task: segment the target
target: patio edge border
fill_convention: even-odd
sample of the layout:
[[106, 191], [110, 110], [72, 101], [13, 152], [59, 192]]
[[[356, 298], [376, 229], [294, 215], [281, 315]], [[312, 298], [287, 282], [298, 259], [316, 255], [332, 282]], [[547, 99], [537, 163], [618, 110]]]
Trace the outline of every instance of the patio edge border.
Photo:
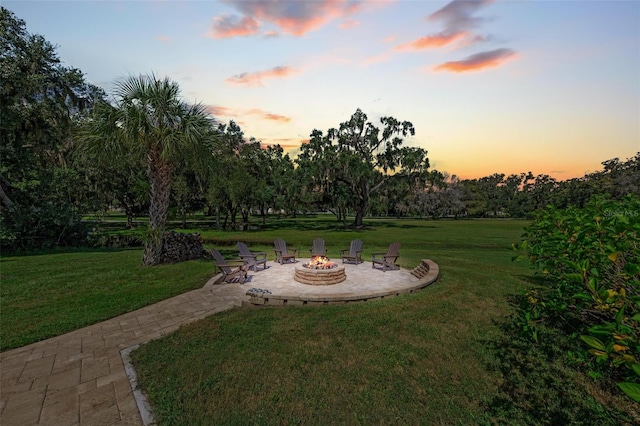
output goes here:
[[271, 294], [259, 295], [251, 294], [249, 302], [244, 303], [256, 306], [317, 306], [339, 304], [356, 303], [398, 296], [404, 294], [412, 293], [428, 286], [437, 281], [439, 277], [439, 267], [436, 263], [429, 259], [422, 259], [421, 264], [411, 271], [413, 275], [420, 277], [419, 281], [413, 283], [405, 287], [375, 292], [363, 292], [346, 296], [317, 296], [309, 295], [305, 296], [283, 295], [275, 295]]

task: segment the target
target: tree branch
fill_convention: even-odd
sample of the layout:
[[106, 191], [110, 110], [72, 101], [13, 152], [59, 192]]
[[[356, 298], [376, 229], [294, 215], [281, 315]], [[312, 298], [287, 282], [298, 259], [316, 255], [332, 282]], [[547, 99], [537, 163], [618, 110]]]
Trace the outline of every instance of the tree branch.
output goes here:
[[8, 208], [12, 208], [15, 204], [7, 195], [4, 190], [1, 183], [0, 184], [0, 199], [4, 205]]

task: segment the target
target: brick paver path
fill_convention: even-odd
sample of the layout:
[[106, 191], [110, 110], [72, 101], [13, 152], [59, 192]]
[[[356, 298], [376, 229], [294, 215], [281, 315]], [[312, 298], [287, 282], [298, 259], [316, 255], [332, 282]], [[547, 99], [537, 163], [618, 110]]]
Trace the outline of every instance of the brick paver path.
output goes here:
[[213, 285], [213, 278], [204, 287], [88, 327], [0, 354], [0, 425], [5, 426], [50, 425], [60, 426], [73, 425], [142, 425], [142, 420], [135, 401], [120, 351], [151, 340], [176, 330], [180, 326], [239, 305], [248, 298], [239, 285]]

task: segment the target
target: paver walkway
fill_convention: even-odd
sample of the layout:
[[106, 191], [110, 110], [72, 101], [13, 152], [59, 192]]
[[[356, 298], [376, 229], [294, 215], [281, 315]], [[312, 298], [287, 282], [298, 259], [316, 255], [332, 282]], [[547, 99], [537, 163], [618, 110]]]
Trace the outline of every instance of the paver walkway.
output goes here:
[[52, 425], [56, 426], [77, 425], [142, 425], [142, 420], [136, 404], [120, 351], [151, 340], [176, 330], [180, 326], [241, 304], [248, 299], [243, 288], [237, 285], [213, 285], [214, 277], [204, 287], [88, 327], [0, 354], [0, 425], [5, 426]]
[[127, 375], [122, 355], [125, 350], [172, 332], [183, 325], [242, 304], [242, 302], [265, 303], [268, 299], [256, 300], [246, 295], [248, 290], [256, 286], [270, 291], [269, 304], [284, 304], [284, 299], [292, 304], [293, 300], [366, 300], [388, 294], [400, 294], [433, 282], [438, 276], [437, 264], [422, 260], [430, 265], [429, 274], [420, 280], [406, 270], [383, 272], [372, 269], [370, 261], [357, 265], [347, 265], [346, 280], [339, 284], [328, 286], [310, 286], [298, 283], [293, 280], [296, 265], [272, 265], [266, 270], [253, 273], [245, 284], [212, 285], [219, 276], [212, 277], [204, 287], [88, 327], [0, 354], [0, 425], [5, 426], [50, 425], [56, 426], [142, 425], [143, 421]]

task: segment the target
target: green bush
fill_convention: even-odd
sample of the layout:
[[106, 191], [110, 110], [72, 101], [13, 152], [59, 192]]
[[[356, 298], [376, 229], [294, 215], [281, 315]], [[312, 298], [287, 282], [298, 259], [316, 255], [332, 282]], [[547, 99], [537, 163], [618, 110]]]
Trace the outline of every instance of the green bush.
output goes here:
[[624, 393], [636, 401], [640, 401], [640, 198], [628, 196], [619, 201], [596, 198], [582, 208], [568, 208], [563, 210], [549, 207], [540, 212], [526, 231], [520, 248], [534, 267], [545, 279], [546, 286], [527, 294], [528, 309], [523, 309], [519, 319], [522, 329], [535, 341], [540, 341], [539, 330], [541, 325], [561, 331], [579, 344], [568, 352], [572, 360], [587, 367], [590, 376], [605, 383], [617, 383]]
[[36, 249], [46, 249], [54, 247], [75, 246], [86, 246], [87, 228], [81, 221], [80, 216], [67, 206], [48, 203], [38, 207], [15, 206], [2, 212], [0, 216], [0, 245], [4, 254], [25, 252]]
[[144, 233], [136, 231], [137, 232], [117, 233], [106, 231], [92, 231], [87, 237], [87, 242], [90, 247], [121, 248], [144, 247]]

